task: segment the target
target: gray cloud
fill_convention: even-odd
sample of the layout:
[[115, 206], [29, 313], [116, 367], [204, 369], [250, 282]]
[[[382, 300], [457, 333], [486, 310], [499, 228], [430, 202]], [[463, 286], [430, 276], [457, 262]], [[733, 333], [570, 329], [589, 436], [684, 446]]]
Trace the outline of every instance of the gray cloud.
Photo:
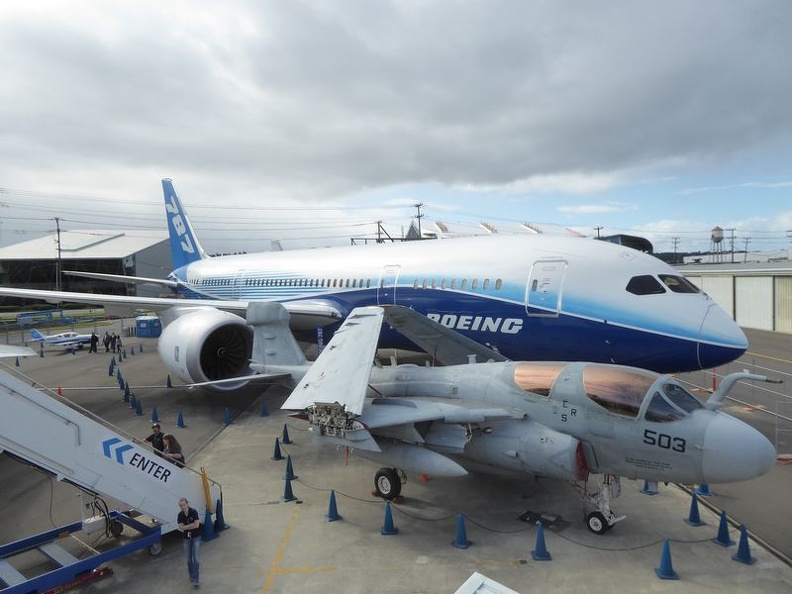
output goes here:
[[29, 8], [0, 8], [0, 170], [0, 185], [38, 189], [60, 185], [104, 191], [120, 182], [131, 188], [154, 187], [163, 174], [208, 184], [213, 193], [304, 199], [328, 198], [368, 188], [420, 182], [474, 186], [506, 186], [539, 176], [591, 176], [617, 179], [620, 172], [721, 162], [768, 149], [788, 156], [792, 120], [788, 116], [792, 79], [784, 62], [792, 52], [792, 40], [787, 31], [792, 5], [775, 1], [634, 3], [626, 1], [583, 3], [503, 1], [497, 2], [238, 1], [216, 6], [182, 2], [37, 3]]

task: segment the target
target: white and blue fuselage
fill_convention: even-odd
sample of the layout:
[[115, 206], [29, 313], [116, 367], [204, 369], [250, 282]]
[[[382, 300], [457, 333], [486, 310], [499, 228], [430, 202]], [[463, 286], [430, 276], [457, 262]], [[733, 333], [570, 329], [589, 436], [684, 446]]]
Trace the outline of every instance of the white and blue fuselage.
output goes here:
[[[746, 336], [720, 307], [659, 259], [626, 247], [591, 239], [536, 235], [510, 235], [409, 242], [392, 244], [278, 252], [195, 259], [176, 269], [169, 278], [178, 282], [178, 292], [192, 299], [323, 303], [334, 307], [344, 314], [364, 305], [396, 304], [412, 308], [513, 360], [583, 360], [645, 367], [662, 373], [712, 367], [734, 360], [747, 349]], [[185, 238], [197, 245], [189, 226], [176, 238], [171, 224], [172, 243], [183, 244]], [[381, 346], [405, 346], [396, 333], [384, 333]]]

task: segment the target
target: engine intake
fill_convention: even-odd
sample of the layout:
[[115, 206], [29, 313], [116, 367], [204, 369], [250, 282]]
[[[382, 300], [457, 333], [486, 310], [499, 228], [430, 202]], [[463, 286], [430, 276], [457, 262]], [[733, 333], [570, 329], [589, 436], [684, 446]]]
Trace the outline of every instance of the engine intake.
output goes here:
[[[211, 308], [189, 310], [166, 325], [158, 341], [158, 350], [170, 373], [187, 383], [198, 383], [230, 379], [250, 374], [249, 363], [252, 347], [252, 330], [241, 317]], [[220, 385], [207, 387], [215, 390], [226, 391], [237, 389], [246, 382], [230, 382]]]

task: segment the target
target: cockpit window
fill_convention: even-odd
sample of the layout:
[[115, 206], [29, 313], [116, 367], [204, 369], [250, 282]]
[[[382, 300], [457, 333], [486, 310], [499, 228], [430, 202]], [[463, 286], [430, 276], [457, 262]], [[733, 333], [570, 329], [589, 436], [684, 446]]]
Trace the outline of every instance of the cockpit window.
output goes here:
[[659, 277], [669, 290], [676, 293], [699, 293], [700, 291], [695, 285], [685, 278], [681, 276], [664, 274], [660, 274]]
[[691, 413], [696, 410], [704, 408], [703, 407], [702, 403], [684, 388], [678, 384], [670, 383], [663, 386], [663, 390], [664, 394], [672, 403], [686, 412]]
[[670, 404], [659, 392], [655, 392], [647, 410], [645, 417], [647, 421], [656, 422], [669, 422], [681, 419], [687, 416], [683, 412]]
[[639, 295], [664, 294], [665, 290], [659, 281], [654, 277], [650, 275], [639, 275], [631, 278], [626, 288], [627, 291], [634, 294]]
[[516, 384], [521, 388], [526, 391], [543, 396], [548, 396], [553, 384], [566, 364], [528, 363], [521, 363], [515, 367], [514, 378]]
[[591, 365], [584, 368], [583, 381], [587, 397], [610, 412], [618, 415], [636, 418], [642, 403], [649, 390], [659, 376], [649, 371], [613, 366], [605, 366]]
[[684, 418], [690, 413], [703, 407], [700, 401], [693, 396], [680, 385], [672, 383], [668, 383], [663, 385], [660, 392], [656, 392], [651, 400], [645, 416], [647, 421], [656, 422], [668, 422], [678, 420]]

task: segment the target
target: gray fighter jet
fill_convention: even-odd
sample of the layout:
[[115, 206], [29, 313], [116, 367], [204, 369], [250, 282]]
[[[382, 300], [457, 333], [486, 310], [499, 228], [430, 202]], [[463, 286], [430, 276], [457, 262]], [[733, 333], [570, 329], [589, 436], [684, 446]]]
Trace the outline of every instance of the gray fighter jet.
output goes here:
[[[312, 366], [307, 363], [288, 332], [288, 314], [264, 309], [248, 311], [248, 321], [254, 328], [253, 367], [266, 374], [290, 373], [298, 384], [282, 407], [308, 420], [315, 443], [348, 446], [357, 454], [385, 465], [375, 475], [377, 493], [388, 500], [400, 495], [403, 471], [438, 477], [458, 477], [470, 471], [523, 473], [575, 482], [585, 495], [590, 509], [586, 522], [590, 530], [601, 534], [621, 519], [610, 508], [611, 497], [618, 492], [619, 477], [657, 481], [703, 484], [743, 481], [765, 474], [776, 462], [775, 448], [759, 431], [719, 410], [727, 393], [738, 380], [770, 381], [765, 377], [746, 373], [730, 374], [704, 403], [673, 378], [633, 367], [579, 362], [513, 362], [410, 310], [396, 306], [358, 308], [354, 310]], [[383, 320], [430, 354], [435, 365], [374, 366], [377, 342]], [[597, 492], [588, 493], [589, 484], [599, 485]]]

